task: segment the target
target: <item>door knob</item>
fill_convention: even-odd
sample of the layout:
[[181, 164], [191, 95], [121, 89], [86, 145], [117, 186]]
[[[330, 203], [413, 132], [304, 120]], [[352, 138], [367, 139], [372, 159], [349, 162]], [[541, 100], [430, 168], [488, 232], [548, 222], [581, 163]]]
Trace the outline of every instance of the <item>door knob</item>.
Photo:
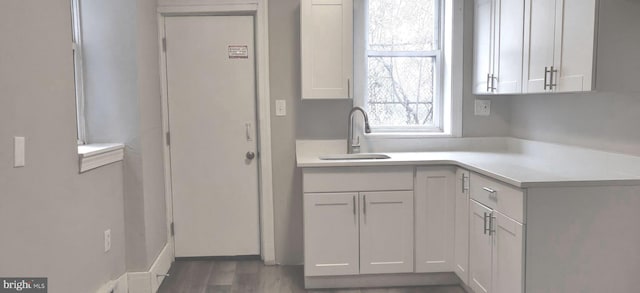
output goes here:
[[246, 159], [251, 160], [253, 160], [255, 157], [255, 153], [250, 151], [246, 153]]

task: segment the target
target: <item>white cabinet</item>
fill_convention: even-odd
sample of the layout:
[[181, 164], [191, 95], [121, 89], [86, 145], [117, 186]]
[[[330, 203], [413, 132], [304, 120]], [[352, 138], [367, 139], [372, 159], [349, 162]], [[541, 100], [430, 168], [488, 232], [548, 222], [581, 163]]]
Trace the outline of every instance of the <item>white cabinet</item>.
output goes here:
[[457, 169], [456, 173], [455, 198], [455, 226], [454, 231], [455, 235], [454, 240], [454, 271], [465, 284], [469, 284], [468, 280], [469, 260], [469, 191], [469, 171], [462, 169]]
[[455, 197], [453, 189], [455, 185], [455, 169], [450, 167], [420, 167], [416, 169], [415, 190], [415, 241], [416, 245], [415, 254], [416, 264], [415, 268], [416, 272], [450, 272], [454, 270], [454, 221]]
[[523, 84], [524, 93], [591, 91], [593, 88], [596, 24], [596, 0], [527, 0], [525, 7], [524, 69]]
[[360, 194], [362, 206], [360, 217], [360, 274], [394, 273], [413, 272], [413, 191], [392, 191], [390, 192], [368, 192]]
[[505, 94], [522, 93], [522, 75], [523, 71], [522, 64], [523, 52], [524, 0], [475, 0], [474, 37], [474, 94], [490, 94], [494, 93]]
[[499, 212], [494, 212], [495, 226], [494, 247], [493, 270], [495, 292], [502, 293], [511, 293], [524, 292], [523, 271], [524, 273], [523, 234], [524, 230], [522, 224], [506, 216]]
[[414, 168], [409, 166], [391, 166], [387, 167], [359, 167], [303, 168], [305, 277], [414, 272], [414, 203], [413, 182]]
[[317, 194], [304, 194], [304, 221], [305, 231], [304, 235], [305, 247], [305, 274], [311, 276], [342, 275], [359, 274], [359, 241], [358, 232], [359, 228], [358, 203], [358, 193], [339, 193]]
[[353, 55], [353, 0], [305, 0], [301, 2], [301, 63], [302, 99], [343, 99], [352, 97]]
[[487, 217], [490, 217], [492, 210], [474, 200], [470, 200], [470, 232], [469, 277], [469, 281], [468, 285], [473, 289], [475, 293], [482, 293], [493, 292], [491, 287], [492, 275], [492, 239], [487, 230], [488, 222]]
[[471, 177], [470, 198], [470, 224], [469, 285], [475, 292], [518, 293], [524, 292], [524, 249], [524, 226], [522, 222], [524, 192], [516, 188], [474, 173]]

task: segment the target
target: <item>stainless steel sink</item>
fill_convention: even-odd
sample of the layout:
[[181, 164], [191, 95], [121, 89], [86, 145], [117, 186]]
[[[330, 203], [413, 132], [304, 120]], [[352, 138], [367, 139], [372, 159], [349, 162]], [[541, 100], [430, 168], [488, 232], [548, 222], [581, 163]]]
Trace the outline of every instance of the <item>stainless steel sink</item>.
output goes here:
[[357, 153], [353, 154], [339, 154], [325, 155], [319, 156], [319, 159], [324, 160], [368, 160], [385, 159], [389, 159], [391, 158], [387, 155], [383, 154], [369, 153]]

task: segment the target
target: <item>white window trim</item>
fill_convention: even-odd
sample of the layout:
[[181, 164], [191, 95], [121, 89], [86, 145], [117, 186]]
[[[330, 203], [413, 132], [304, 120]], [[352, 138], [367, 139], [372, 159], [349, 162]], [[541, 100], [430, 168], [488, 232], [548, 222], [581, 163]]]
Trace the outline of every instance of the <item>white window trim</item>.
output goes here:
[[82, 49], [82, 33], [80, 0], [71, 0], [72, 32], [72, 46], [74, 65], [74, 78], [75, 86], [77, 134], [77, 148], [79, 160], [79, 172], [81, 173], [116, 162], [124, 160], [124, 144], [120, 143], [87, 144], [86, 129], [85, 103], [83, 54]]
[[84, 82], [84, 72], [82, 46], [82, 28], [81, 23], [80, 0], [71, 0], [72, 26], [73, 41], [72, 46], [74, 62], [74, 71], [76, 103], [77, 127], [77, 135], [78, 145], [82, 145], [87, 142], [86, 137], [85, 101]]
[[78, 146], [79, 162], [80, 174], [99, 167], [123, 160], [124, 156], [124, 145], [119, 143], [113, 144], [91, 144]]
[[[371, 142], [380, 139], [407, 138], [425, 138], [462, 137], [463, 63], [463, 26], [464, 0], [442, 0], [441, 7], [441, 58], [436, 58], [443, 64], [436, 64], [441, 70], [441, 80], [436, 81], [440, 86], [435, 91], [444, 98], [434, 100], [434, 107], [442, 107], [442, 117], [433, 117], [441, 120], [439, 127], [432, 129], [421, 127], [419, 131], [410, 127], [397, 127], [373, 128], [371, 134], [364, 134], [362, 123], [359, 118], [355, 122], [355, 134]], [[367, 46], [365, 38], [354, 37], [354, 77], [355, 85], [354, 106], [364, 106], [365, 102], [364, 96], [367, 90], [366, 78]], [[366, 35], [366, 0], [357, 0], [354, 4], [354, 36], [361, 36]], [[441, 100], [443, 105], [437, 105], [437, 100]]]

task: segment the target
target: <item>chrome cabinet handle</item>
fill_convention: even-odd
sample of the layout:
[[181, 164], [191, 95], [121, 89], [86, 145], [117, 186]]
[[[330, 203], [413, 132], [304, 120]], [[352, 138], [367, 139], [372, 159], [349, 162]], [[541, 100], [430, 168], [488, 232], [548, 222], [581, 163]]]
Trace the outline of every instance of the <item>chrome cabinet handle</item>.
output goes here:
[[497, 88], [495, 85], [496, 80], [497, 82], [497, 77], [493, 74], [491, 74], [491, 91], [494, 92], [498, 89]]
[[245, 155], [247, 160], [253, 160], [255, 157], [255, 153], [250, 151], [245, 154], [247, 155]]
[[544, 80], [544, 90], [547, 90], [548, 84], [548, 80], [547, 75], [549, 72], [549, 71], [548, 67], [545, 67]]
[[365, 216], [366, 214], [366, 195], [363, 195], [363, 212]]
[[487, 87], [486, 91], [489, 92], [491, 91], [491, 74], [488, 73], [487, 76]]
[[353, 213], [355, 217], [356, 215], [356, 197], [354, 194], [353, 199]]
[[490, 214], [486, 212], [484, 212], [484, 233], [486, 236], [487, 232], [490, 232], [490, 229], [487, 228], [487, 219], [490, 218]]
[[489, 194], [489, 198], [495, 201], [498, 201], [497, 192], [497, 191], [491, 188], [487, 187], [483, 187], [483, 190], [487, 191]]
[[484, 190], [490, 193], [496, 193], [496, 190], [492, 189], [488, 187], [483, 187], [483, 191]]
[[551, 66], [550, 70], [550, 74], [549, 89], [551, 90], [555, 89], [553, 88], [558, 86], [556, 85], [558, 84], [554, 83], [554, 75], [559, 71], [556, 69], [554, 69], [554, 66]]
[[488, 231], [490, 236], [494, 234], [495, 234], [496, 230], [494, 228], [494, 220], [497, 218], [493, 216], [493, 213], [491, 213], [489, 219], [489, 229]]
[[462, 193], [466, 192], [468, 189], [467, 179], [470, 177], [467, 177], [465, 173], [462, 173]]

